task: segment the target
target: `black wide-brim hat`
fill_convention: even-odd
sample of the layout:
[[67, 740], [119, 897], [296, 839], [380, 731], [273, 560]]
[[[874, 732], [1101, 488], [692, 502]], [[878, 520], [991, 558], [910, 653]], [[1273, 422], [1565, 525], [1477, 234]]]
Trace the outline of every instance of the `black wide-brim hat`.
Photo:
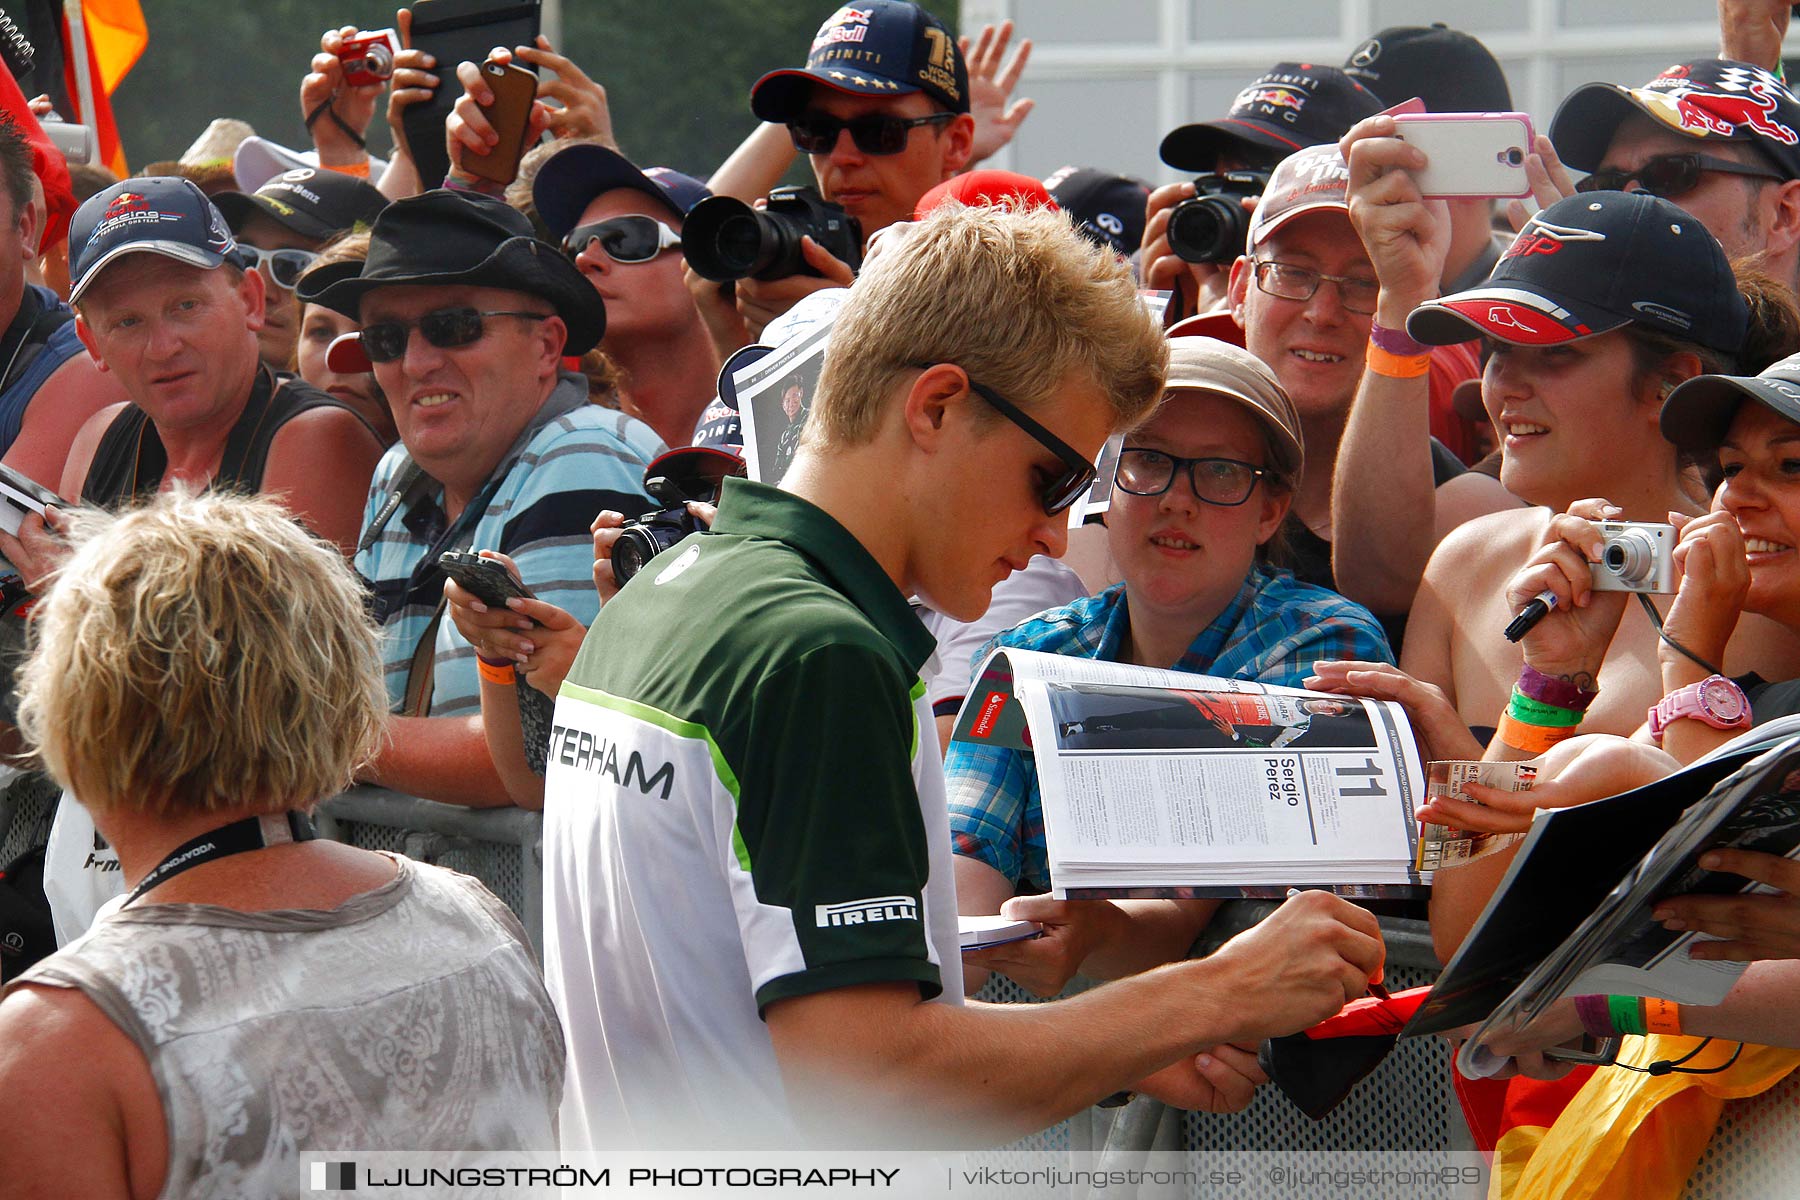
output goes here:
[[494, 288], [534, 295], [547, 301], [568, 328], [563, 354], [576, 356], [596, 346], [605, 332], [605, 306], [593, 286], [558, 248], [533, 236], [528, 218], [510, 206], [481, 194], [439, 189], [393, 202], [384, 209], [372, 227], [367, 260], [333, 263], [311, 270], [300, 281], [295, 293], [303, 302], [320, 304], [360, 322], [362, 299], [380, 287], [451, 285]]
[[1793, 355], [1774, 364], [1756, 376], [1703, 375], [1690, 378], [1673, 389], [1660, 411], [1660, 427], [1664, 438], [1686, 452], [1698, 455], [1713, 455], [1722, 444], [1744, 400], [1758, 402], [1787, 420], [1800, 425], [1800, 355]]

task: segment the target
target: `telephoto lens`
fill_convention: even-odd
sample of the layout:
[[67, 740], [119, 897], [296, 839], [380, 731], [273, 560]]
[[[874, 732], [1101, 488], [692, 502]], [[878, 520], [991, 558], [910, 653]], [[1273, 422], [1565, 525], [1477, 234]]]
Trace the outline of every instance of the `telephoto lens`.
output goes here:
[[805, 260], [800, 241], [808, 235], [821, 247], [854, 269], [861, 265], [862, 237], [860, 223], [840, 206], [825, 201], [810, 187], [783, 187], [771, 191], [766, 207], [760, 210], [730, 196], [711, 196], [693, 207], [684, 220], [682, 232], [683, 254], [698, 275], [720, 283], [746, 278], [773, 280], [798, 275], [820, 275]]
[[1188, 262], [1229, 265], [1246, 252], [1250, 215], [1244, 200], [1260, 197], [1269, 177], [1265, 172], [1239, 171], [1203, 176], [1195, 181], [1197, 196], [1182, 201], [1171, 211], [1167, 234], [1171, 251]]

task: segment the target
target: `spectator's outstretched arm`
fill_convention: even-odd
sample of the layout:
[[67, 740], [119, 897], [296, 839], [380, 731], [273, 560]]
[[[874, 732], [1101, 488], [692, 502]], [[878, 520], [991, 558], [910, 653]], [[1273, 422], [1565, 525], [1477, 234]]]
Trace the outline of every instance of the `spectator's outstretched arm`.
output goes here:
[[[1274, 915], [1207, 958], [1171, 964], [1051, 1005], [955, 1006], [921, 1002], [917, 985], [901, 982], [850, 986], [777, 1001], [764, 1013], [789, 1093], [821, 1128], [841, 1127], [860, 1115], [876, 1127], [843, 1130], [852, 1137], [891, 1132], [893, 1114], [908, 1115], [940, 1136], [955, 1130], [960, 1138], [1014, 1136], [1046, 1127], [1103, 1098], [1222, 1044], [1246, 1045], [1311, 1026], [1365, 992], [1369, 981], [1380, 977], [1384, 952], [1374, 917], [1333, 895], [1311, 892], [1290, 899]], [[1156, 1081], [1164, 1093], [1171, 1081], [1165, 1074]]]
[[[1337, 586], [1344, 595], [1379, 613], [1407, 612], [1438, 538], [1435, 489], [1429, 429], [1428, 378], [1424, 361], [1410, 358], [1396, 364], [1371, 341], [1369, 366], [1364, 372], [1345, 427], [1334, 472], [1332, 503], [1332, 563]], [[1436, 297], [1450, 238], [1449, 212], [1443, 201], [1423, 199], [1410, 173], [1426, 165], [1423, 151], [1395, 137], [1393, 118], [1380, 116], [1363, 120], [1344, 137], [1341, 148], [1349, 165], [1350, 219], [1366, 249], [1379, 284], [1374, 323], [1403, 337], [1407, 316], [1421, 304]]]
[[463, 717], [390, 717], [386, 739], [373, 761], [359, 774], [359, 781], [377, 784], [400, 792], [467, 807], [503, 807], [514, 803], [488, 749], [481, 715]]
[[1038, 921], [1044, 925], [1044, 936], [964, 954], [963, 963], [999, 972], [1039, 996], [1055, 996], [1077, 973], [1092, 979], [1120, 979], [1184, 958], [1219, 906], [1217, 900], [1058, 900], [1048, 895], [1008, 898], [999, 909], [1007, 918]]
[[1720, 31], [1720, 58], [1756, 64], [1770, 71], [1778, 70], [1783, 42], [1791, 19], [1792, 7], [1789, 0], [1717, 0]]
[[797, 152], [785, 124], [760, 123], [712, 174], [707, 185], [714, 195], [726, 195], [750, 204], [764, 197], [779, 183], [793, 162]]
[[968, 166], [972, 170], [1010, 143], [1035, 106], [1035, 101], [1028, 98], [1013, 99], [1012, 94], [1029, 59], [1033, 44], [1029, 38], [1021, 40], [1010, 60], [1005, 57], [1014, 29], [1013, 21], [1005, 20], [1000, 26], [984, 25], [972, 47], [967, 36], [958, 39], [968, 67], [971, 113], [975, 121], [975, 138]]
[[299, 97], [302, 118], [306, 123], [321, 166], [334, 168], [355, 167], [369, 160], [363, 142], [385, 86], [381, 82], [351, 86], [346, 83], [338, 54], [345, 41], [359, 35], [357, 27], [348, 25], [327, 31], [321, 37], [319, 51], [311, 60], [309, 73], [302, 80]]

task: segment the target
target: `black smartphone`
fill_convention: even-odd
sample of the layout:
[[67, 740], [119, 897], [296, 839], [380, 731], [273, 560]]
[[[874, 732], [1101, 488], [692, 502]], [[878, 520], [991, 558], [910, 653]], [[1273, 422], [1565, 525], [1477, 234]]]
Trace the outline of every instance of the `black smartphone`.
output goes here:
[[442, 553], [439, 558], [439, 564], [446, 574], [483, 603], [492, 608], [504, 608], [508, 599], [513, 597], [534, 598], [533, 593], [517, 581], [501, 562], [483, 558], [473, 552], [450, 550]]
[[459, 62], [484, 63], [493, 47], [533, 46], [541, 26], [541, 0], [422, 0], [412, 6], [411, 46], [431, 54], [437, 62], [433, 72], [441, 82], [430, 99], [406, 108], [402, 124], [423, 185], [428, 189], [441, 185], [449, 166], [445, 142], [445, 123], [462, 91], [455, 72]]

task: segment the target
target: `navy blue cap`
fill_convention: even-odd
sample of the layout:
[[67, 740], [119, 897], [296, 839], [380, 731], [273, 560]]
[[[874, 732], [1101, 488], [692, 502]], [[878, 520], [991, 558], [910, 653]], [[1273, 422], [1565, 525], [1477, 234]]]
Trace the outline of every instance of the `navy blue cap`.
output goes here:
[[69, 229], [71, 302], [76, 302], [108, 263], [123, 255], [136, 252], [157, 253], [208, 271], [228, 262], [242, 268], [245, 262], [222, 215], [194, 183], [179, 176], [130, 178], [89, 197], [74, 214]]
[[558, 151], [543, 163], [533, 181], [532, 202], [547, 230], [559, 241], [574, 228], [587, 206], [599, 195], [620, 188], [631, 188], [663, 204], [676, 218], [684, 218], [692, 207], [713, 194], [701, 181], [667, 167], [638, 168], [623, 155], [594, 143], [577, 143]]
[[1542, 346], [1577, 340], [1635, 324], [1726, 353], [1740, 351], [1748, 328], [1749, 313], [1723, 249], [1700, 221], [1667, 200], [1642, 192], [1596, 191], [1571, 195], [1540, 211], [1528, 221], [1482, 285], [1422, 305], [1407, 317], [1407, 333], [1426, 344], [1453, 344], [1484, 335], [1512, 345]]
[[1104, 245], [1123, 256], [1129, 256], [1139, 248], [1146, 221], [1146, 207], [1150, 190], [1142, 181], [1092, 168], [1071, 166], [1061, 168], [1041, 181], [1058, 207], [1067, 213], [1079, 232], [1090, 240]]
[[932, 14], [907, 0], [863, 0], [862, 5], [839, 7], [817, 30], [804, 69], [781, 69], [766, 74], [753, 85], [750, 104], [755, 115], [766, 122], [786, 123], [804, 110], [814, 83], [854, 95], [895, 96], [921, 92], [952, 112], [964, 113], [970, 110], [967, 67], [955, 36]]
[[1357, 121], [1376, 114], [1384, 107], [1374, 93], [1336, 67], [1291, 62], [1277, 64], [1238, 94], [1224, 119], [1181, 126], [1164, 137], [1159, 150], [1162, 161], [1178, 169], [1205, 172], [1215, 171], [1220, 155], [1227, 152], [1251, 166], [1271, 166], [1295, 150], [1338, 141]]

